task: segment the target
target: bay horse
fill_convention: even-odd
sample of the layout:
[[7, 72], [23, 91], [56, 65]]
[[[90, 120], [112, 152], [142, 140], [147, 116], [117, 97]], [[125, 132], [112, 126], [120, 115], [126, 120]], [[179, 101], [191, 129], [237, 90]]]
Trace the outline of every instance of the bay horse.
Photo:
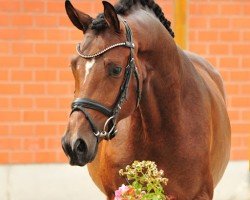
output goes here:
[[71, 61], [70, 65], [75, 79], [75, 93], [66, 133], [62, 138], [62, 147], [71, 165], [83, 166], [87, 164], [90, 175], [95, 183], [106, 196], [110, 200], [114, 199], [114, 192], [125, 180], [119, 176], [118, 171], [135, 160], [146, 160], [155, 161], [159, 168], [164, 170], [169, 181], [165, 189], [166, 194], [173, 199], [213, 199], [213, 190], [221, 178], [227, 165], [230, 154], [230, 124], [226, 108], [225, 97], [221, 76], [215, 68], [204, 59], [193, 53], [180, 49], [173, 40], [174, 34], [159, 5], [152, 0], [122, 0], [114, 6], [103, 0], [104, 12], [98, 15], [95, 19], [77, 9], [67, 0], [65, 4], [67, 14], [73, 24], [84, 33], [84, 39], [76, 48], [77, 54]]

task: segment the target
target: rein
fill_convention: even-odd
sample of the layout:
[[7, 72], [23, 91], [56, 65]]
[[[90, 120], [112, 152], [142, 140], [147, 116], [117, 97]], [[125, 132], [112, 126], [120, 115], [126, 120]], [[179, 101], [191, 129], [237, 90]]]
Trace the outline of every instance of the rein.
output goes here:
[[[71, 106], [72, 110], [70, 115], [75, 111], [80, 111], [84, 114], [90, 125], [94, 135], [99, 139], [111, 140], [117, 133], [117, 117], [125, 100], [127, 100], [127, 93], [132, 73], [135, 77], [137, 82], [137, 106], [138, 108], [141, 97], [141, 94], [139, 82], [139, 75], [134, 59], [134, 49], [135, 45], [134, 45], [132, 32], [129, 26], [125, 20], [123, 22], [125, 26], [126, 30], [126, 35], [127, 41], [125, 42], [114, 44], [108, 47], [101, 51], [91, 55], [85, 55], [80, 52], [80, 44], [77, 45], [76, 50], [79, 56], [84, 57], [82, 58], [88, 59], [93, 58], [99, 56], [112, 49], [117, 47], [122, 46], [130, 48], [130, 53], [127, 66], [125, 70], [124, 79], [119, 91], [117, 99], [112, 109], [106, 107], [100, 103], [88, 98], [77, 98], [73, 101]], [[104, 125], [103, 130], [98, 130], [98, 129], [90, 115], [86, 110], [86, 108], [91, 109], [98, 111], [108, 117]]]

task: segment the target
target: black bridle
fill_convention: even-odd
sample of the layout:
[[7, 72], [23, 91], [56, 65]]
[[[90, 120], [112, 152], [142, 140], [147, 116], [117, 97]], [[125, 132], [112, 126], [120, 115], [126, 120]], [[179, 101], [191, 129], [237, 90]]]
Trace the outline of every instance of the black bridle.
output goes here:
[[[120, 88], [117, 99], [112, 109], [106, 107], [100, 103], [90, 99], [86, 98], [76, 98], [72, 103], [71, 109], [72, 107], [71, 115], [75, 111], [80, 111], [84, 114], [90, 125], [94, 135], [99, 139], [104, 139], [109, 140], [113, 138], [117, 134], [117, 130], [116, 126], [117, 122], [117, 117], [125, 100], [127, 100], [127, 93], [132, 73], [135, 77], [137, 82], [137, 107], [140, 101], [141, 95], [139, 79], [139, 74], [135, 63], [134, 56], [134, 48], [135, 46], [133, 40], [132, 32], [129, 26], [125, 20], [123, 20], [126, 30], [126, 34], [127, 40], [126, 42], [114, 44], [99, 52], [91, 55], [85, 55], [80, 52], [80, 45], [78, 44], [76, 49], [78, 54], [82, 57], [86, 59], [93, 58], [103, 54], [113, 48], [120, 46], [124, 46], [130, 49], [130, 53], [127, 66], [125, 70], [125, 74], [124, 77], [123, 82]], [[87, 111], [86, 108], [95, 110], [100, 112], [108, 117], [104, 125], [104, 129], [99, 131], [90, 115]]]

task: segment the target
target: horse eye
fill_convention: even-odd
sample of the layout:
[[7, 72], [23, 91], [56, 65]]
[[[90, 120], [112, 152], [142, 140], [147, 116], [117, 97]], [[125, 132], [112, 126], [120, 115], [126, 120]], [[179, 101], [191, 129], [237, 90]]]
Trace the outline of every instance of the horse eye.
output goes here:
[[117, 66], [113, 66], [109, 68], [109, 75], [113, 76], [117, 76], [121, 73], [122, 69], [122, 67]]

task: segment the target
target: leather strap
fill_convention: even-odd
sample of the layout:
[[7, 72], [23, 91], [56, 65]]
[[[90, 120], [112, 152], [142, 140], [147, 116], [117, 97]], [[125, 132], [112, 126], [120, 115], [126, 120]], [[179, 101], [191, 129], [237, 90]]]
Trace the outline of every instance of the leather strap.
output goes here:
[[70, 116], [73, 112], [78, 111], [80, 111], [84, 114], [85, 118], [89, 121], [91, 128], [93, 132], [97, 132], [98, 130], [98, 128], [96, 127], [94, 122], [90, 115], [86, 110], [87, 109], [83, 109], [85, 108], [81, 106], [74, 106], [72, 109]]
[[112, 115], [112, 110], [93, 100], [86, 98], [76, 98], [73, 102], [71, 106], [72, 110], [73, 109], [78, 106], [80, 105], [81, 107], [86, 108], [92, 109], [100, 112], [109, 117], [113, 116]]

